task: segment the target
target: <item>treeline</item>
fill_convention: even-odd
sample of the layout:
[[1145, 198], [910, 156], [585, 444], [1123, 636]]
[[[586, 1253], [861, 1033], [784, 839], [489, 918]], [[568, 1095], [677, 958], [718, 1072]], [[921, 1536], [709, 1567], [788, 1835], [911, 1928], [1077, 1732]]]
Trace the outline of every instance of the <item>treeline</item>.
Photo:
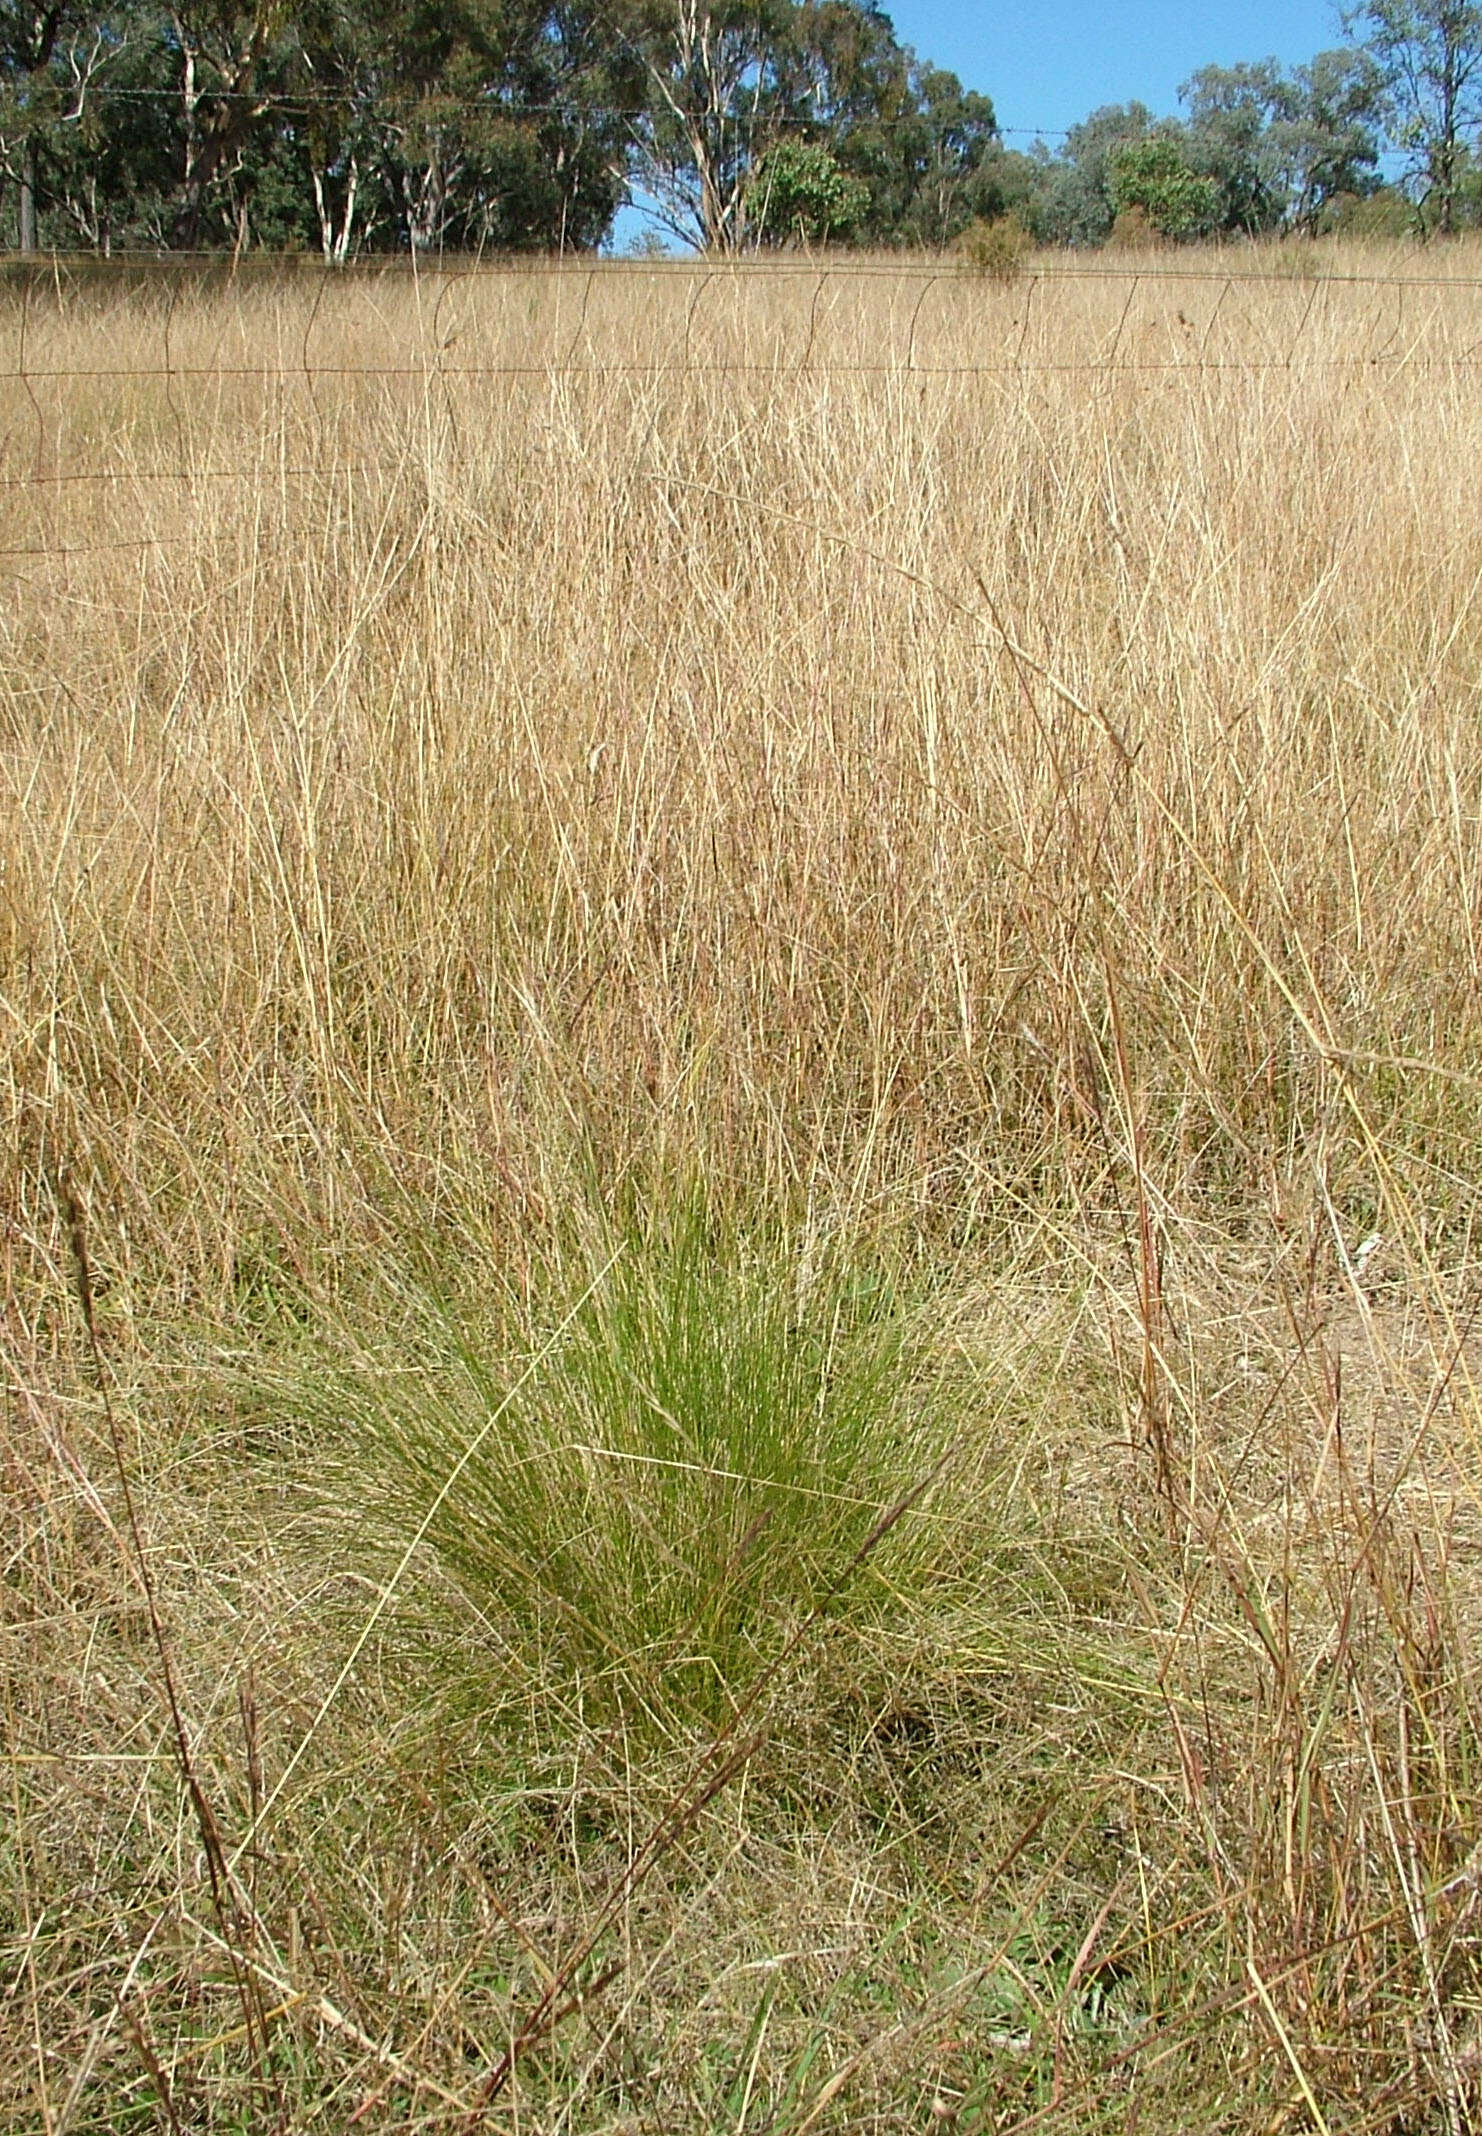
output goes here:
[[9, 240], [21, 248], [316, 248], [334, 262], [368, 251], [587, 249], [604, 240], [629, 190], [641, 190], [674, 238], [711, 247], [740, 247], [768, 225], [791, 231], [800, 212], [816, 234], [880, 243], [941, 243], [984, 205], [982, 167], [998, 153], [993, 105], [916, 60], [879, 7], [836, 0], [340, 0], [12, 0], [0, 0], [0, 160]]
[[[1444, 0], [1378, 0], [1362, 12], [1369, 38], [1285, 73], [1273, 62], [1202, 70], [1184, 87], [1185, 116], [1161, 119], [1139, 103], [1100, 109], [1056, 149], [1005, 147], [990, 99], [917, 58], [869, 0], [247, 0], [0, 0], [0, 243], [31, 250], [309, 249], [336, 263], [364, 253], [591, 249], [607, 238], [622, 202], [638, 197], [667, 236], [714, 250], [803, 241], [884, 246], [945, 246], [970, 224], [1011, 217], [1039, 241], [1094, 246], [1118, 232], [1176, 238], [1424, 218], [1447, 230], [1476, 217], [1482, 192], [1472, 138], [1482, 70], [1482, 9]], [[1381, 152], [1398, 140], [1412, 157], [1408, 191], [1381, 185]]]

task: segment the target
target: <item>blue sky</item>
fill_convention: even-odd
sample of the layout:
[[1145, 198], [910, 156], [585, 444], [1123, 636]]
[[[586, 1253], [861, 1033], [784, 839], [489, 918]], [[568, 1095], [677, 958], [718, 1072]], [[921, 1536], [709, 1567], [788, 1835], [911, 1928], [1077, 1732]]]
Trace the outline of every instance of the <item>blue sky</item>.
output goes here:
[[[1160, 113], [1177, 112], [1177, 88], [1198, 66], [1275, 56], [1292, 65], [1343, 42], [1338, 7], [1326, 0], [1131, 0], [955, 0], [884, 0], [899, 36], [923, 58], [955, 71], [967, 87], [988, 93], [1009, 146], [1026, 147], [1037, 131], [1051, 138], [1099, 105], [1138, 98]], [[631, 208], [619, 216], [614, 238], [619, 248], [645, 225]]]
[[1199, 65], [1275, 56], [1292, 64], [1342, 42], [1338, 11], [1328, 0], [1219, 0], [1219, 4], [1192, 4], [1184, 0], [1039, 0], [1039, 5], [999, 4], [979, 0], [885, 0], [899, 36], [922, 56], [955, 71], [967, 86], [990, 94], [1003, 129], [1064, 129], [1100, 104], [1139, 98], [1159, 112], [1177, 110], [1177, 88]]

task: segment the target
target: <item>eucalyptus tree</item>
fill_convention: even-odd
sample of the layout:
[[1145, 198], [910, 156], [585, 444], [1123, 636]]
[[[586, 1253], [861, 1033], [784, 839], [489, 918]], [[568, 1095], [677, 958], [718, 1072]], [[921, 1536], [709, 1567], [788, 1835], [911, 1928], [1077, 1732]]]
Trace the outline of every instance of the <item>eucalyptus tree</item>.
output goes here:
[[1410, 153], [1412, 183], [1419, 187], [1422, 203], [1442, 235], [1455, 229], [1470, 158], [1467, 136], [1482, 125], [1482, 6], [1458, 0], [1367, 0], [1345, 16], [1345, 27], [1371, 57], [1382, 77], [1387, 119], [1396, 144]]
[[907, 51], [901, 92], [878, 110], [853, 121], [840, 140], [841, 160], [868, 183], [872, 202], [861, 233], [875, 243], [935, 246], [947, 245], [975, 215], [992, 216], [1013, 203], [993, 104], [985, 94], [965, 90], [956, 74], [920, 62]]
[[1363, 196], [1377, 185], [1382, 83], [1378, 67], [1366, 52], [1339, 49], [1320, 53], [1309, 63], [1285, 72], [1275, 59], [1199, 69], [1179, 90], [1188, 111], [1186, 146], [1191, 163], [1220, 187], [1220, 226], [1227, 231], [1255, 234], [1285, 227], [1316, 229], [1327, 203], [1340, 196]]
[[1059, 152], [1053, 156], [1041, 146], [1035, 161], [1035, 182], [1028, 215], [1037, 236], [1044, 241], [1078, 248], [1101, 245], [1109, 235], [1117, 212], [1109, 173], [1113, 158], [1129, 144], [1143, 140], [1161, 126], [1148, 106], [1134, 99], [1128, 103], [1100, 106], [1067, 132]]
[[780, 131], [782, 96], [778, 78], [778, 56], [793, 0], [635, 0], [625, 17], [624, 40], [641, 59], [645, 97], [630, 126], [629, 159], [631, 178], [657, 222], [681, 242], [701, 250], [736, 250], [745, 239], [748, 195], [758, 160]]
[[[128, 41], [130, 24], [124, 10], [91, 0], [0, 0], [0, 169], [15, 197], [14, 230], [18, 251], [28, 253], [37, 249], [43, 210], [57, 196], [52, 171], [74, 166], [96, 139], [99, 93]], [[76, 191], [81, 228], [88, 228], [90, 204], [93, 229], [103, 228], [97, 193], [83, 185]]]
[[[990, 99], [965, 90], [955, 75], [921, 64], [874, 0], [634, 0], [624, 21], [627, 43], [642, 56], [646, 90], [643, 111], [632, 128], [630, 170], [634, 190], [662, 226], [686, 243], [706, 250], [735, 250], [755, 239], [754, 211], [764, 199], [776, 202], [778, 172], [807, 169], [822, 184], [819, 159], [778, 158], [783, 143], [825, 151], [841, 176], [864, 188], [864, 200], [848, 186], [849, 215], [835, 202], [815, 225], [871, 243], [942, 243], [977, 210], [972, 192], [976, 173], [999, 145]], [[756, 182], [764, 158], [774, 177], [770, 190]]]

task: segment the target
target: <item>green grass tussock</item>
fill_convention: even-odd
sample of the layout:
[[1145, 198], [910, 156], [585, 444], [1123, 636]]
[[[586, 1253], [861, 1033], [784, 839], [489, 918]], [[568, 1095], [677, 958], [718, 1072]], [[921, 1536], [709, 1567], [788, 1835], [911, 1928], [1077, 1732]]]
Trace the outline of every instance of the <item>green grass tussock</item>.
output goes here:
[[[513, 1324], [468, 1325], [452, 1304], [411, 1296], [389, 1342], [319, 1335], [272, 1398], [327, 1441], [340, 1497], [389, 1546], [419, 1534], [488, 1618], [492, 1672], [551, 1686], [572, 1711], [681, 1739], [720, 1724], [816, 1611], [870, 1609], [850, 1588], [875, 1580], [870, 1543], [900, 1495], [927, 1481], [949, 1449], [900, 1308], [883, 1280], [826, 1264], [810, 1271], [794, 1246], [725, 1232], [682, 1202], [638, 1227], [599, 1231], [595, 1256], [545, 1274], [540, 1302]], [[921, 1554], [904, 1523], [886, 1550], [893, 1578], [912, 1584]]]

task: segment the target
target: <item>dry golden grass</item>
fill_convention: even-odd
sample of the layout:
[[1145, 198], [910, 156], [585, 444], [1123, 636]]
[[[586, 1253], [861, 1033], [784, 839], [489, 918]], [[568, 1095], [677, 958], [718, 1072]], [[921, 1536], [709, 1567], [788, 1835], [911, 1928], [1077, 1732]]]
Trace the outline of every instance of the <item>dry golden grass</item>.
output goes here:
[[[5, 1592], [7, 2126], [40, 2130], [438, 2128], [1447, 2130], [1482, 2119], [1477, 1847], [1479, 918], [1482, 908], [1480, 258], [1316, 251], [1162, 256], [990, 285], [938, 268], [615, 269], [169, 284], [105, 276], [4, 294], [0, 923], [7, 1472], [15, 1510]], [[384, 1373], [424, 1374], [428, 1294], [503, 1387], [546, 1369], [566, 1306], [611, 1251], [655, 1255], [678, 1202], [744, 1257], [763, 1235], [800, 1300], [888, 1295], [911, 1331], [904, 1398], [953, 1451], [929, 1490], [908, 1459], [844, 1601], [783, 1628], [714, 1744], [653, 1712], [598, 1720], [538, 1617], [487, 1597], [383, 1495]], [[76, 1298], [79, 1243], [92, 1265], [93, 1335]]]

